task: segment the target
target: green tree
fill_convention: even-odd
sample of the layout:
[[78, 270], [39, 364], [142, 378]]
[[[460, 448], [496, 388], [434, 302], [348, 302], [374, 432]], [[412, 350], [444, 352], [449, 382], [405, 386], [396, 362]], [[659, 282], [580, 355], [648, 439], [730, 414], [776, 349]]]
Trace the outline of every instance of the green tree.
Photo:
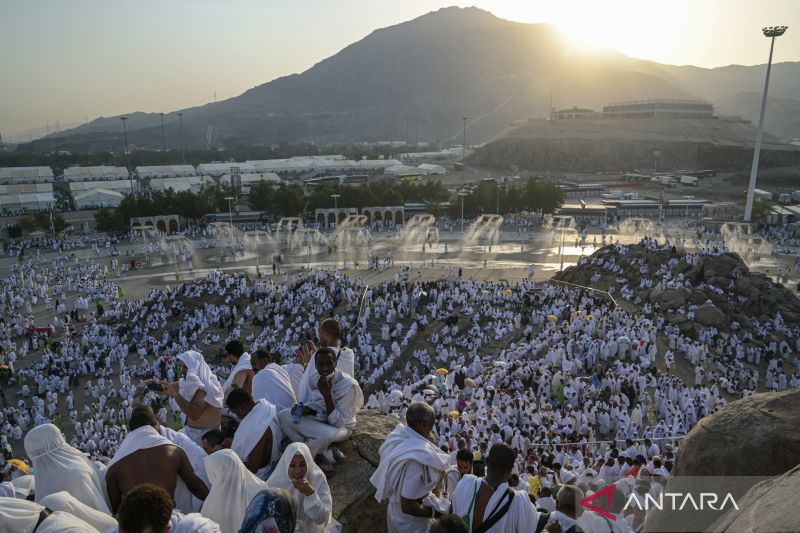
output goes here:
[[14, 239], [22, 237], [22, 227], [18, 224], [14, 224], [9, 226], [8, 226], [6, 230], [9, 238]]

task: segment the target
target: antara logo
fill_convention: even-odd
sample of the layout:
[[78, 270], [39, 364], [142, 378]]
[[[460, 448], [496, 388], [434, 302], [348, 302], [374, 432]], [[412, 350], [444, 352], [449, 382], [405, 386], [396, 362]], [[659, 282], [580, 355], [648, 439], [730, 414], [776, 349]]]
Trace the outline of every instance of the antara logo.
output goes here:
[[[708, 510], [721, 511], [731, 507], [738, 511], [739, 508], [732, 494], [728, 493], [723, 496], [720, 502], [719, 494], [702, 492], [696, 495], [689, 493], [661, 492], [657, 497], [647, 494], [642, 498], [638, 498], [633, 492], [629, 495], [622, 510], [634, 509], [648, 511], [652, 508], [663, 510], [681, 511], [687, 509], [698, 511]], [[614, 491], [616, 483], [580, 501], [580, 505], [612, 521], [618, 517], [607, 510], [612, 507]], [[603, 509], [590, 502], [601, 498], [605, 498]]]

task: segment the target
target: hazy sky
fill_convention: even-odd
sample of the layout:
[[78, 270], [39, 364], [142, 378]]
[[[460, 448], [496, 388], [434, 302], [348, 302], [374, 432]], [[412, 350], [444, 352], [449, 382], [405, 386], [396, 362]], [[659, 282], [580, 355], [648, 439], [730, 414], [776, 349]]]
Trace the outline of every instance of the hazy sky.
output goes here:
[[393, 25], [447, 5], [476, 5], [510, 21], [554, 23], [585, 44], [610, 46], [626, 54], [666, 63], [712, 67], [733, 64], [751, 65], [767, 62], [768, 42], [759, 32], [763, 26], [781, 24], [791, 27], [776, 45], [775, 61], [800, 61], [800, 0], [475, 0], [468, 2], [424, 0], [141, 0], [0, 0], [0, 132], [5, 136], [59, 122], [63, 124], [133, 111], [167, 112], [212, 101], [228, 98], [276, 77], [302, 71], [381, 27]]

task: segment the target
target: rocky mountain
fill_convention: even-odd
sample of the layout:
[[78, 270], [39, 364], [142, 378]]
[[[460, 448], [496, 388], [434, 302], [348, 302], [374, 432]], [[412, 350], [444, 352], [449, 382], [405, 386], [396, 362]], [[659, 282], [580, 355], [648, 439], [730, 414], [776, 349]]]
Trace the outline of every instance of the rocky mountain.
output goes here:
[[[276, 79], [227, 100], [182, 110], [186, 147], [223, 146], [242, 143], [255, 145], [291, 141], [327, 143], [405, 139], [407, 123], [411, 140], [453, 142], [460, 139], [464, 116], [468, 117], [469, 139], [477, 143], [495, 136], [515, 121], [546, 117], [551, 106], [559, 108], [576, 106], [598, 109], [608, 102], [633, 99], [700, 97], [718, 99], [746, 90], [759, 91], [764, 67], [727, 67], [720, 69], [671, 66], [629, 58], [613, 51], [589, 56], [576, 52], [553, 26], [506, 21], [478, 8], [446, 8], [394, 26], [379, 29], [302, 73]], [[99, 118], [88, 124], [35, 141], [22, 149], [119, 150], [123, 143], [119, 117]], [[146, 147], [161, 147], [160, 117], [157, 113], [129, 113], [128, 133], [131, 144]], [[778, 99], [800, 94], [800, 63], [775, 66], [773, 95]], [[168, 143], [175, 148], [180, 144], [177, 119], [172, 113], [166, 122]], [[794, 131], [783, 126], [780, 133]]]

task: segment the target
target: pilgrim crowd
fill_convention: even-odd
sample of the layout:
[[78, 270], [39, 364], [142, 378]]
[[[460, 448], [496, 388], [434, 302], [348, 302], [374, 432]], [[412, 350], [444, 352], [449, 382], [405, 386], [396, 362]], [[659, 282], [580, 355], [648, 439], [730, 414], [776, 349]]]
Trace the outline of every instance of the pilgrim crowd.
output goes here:
[[[0, 328], [3, 362], [0, 401], [0, 443], [4, 481], [0, 487], [0, 531], [223, 531], [339, 532], [328, 477], [335, 479], [342, 453], [336, 444], [350, 439], [362, 407], [395, 417], [399, 422], [380, 449], [380, 463], [371, 479], [377, 501], [388, 501], [386, 524], [391, 532], [639, 531], [645, 518], [644, 512], [621, 512], [621, 502], [661, 492], [680, 451], [680, 441], [698, 421], [735, 399], [762, 390], [781, 390], [798, 385], [800, 331], [777, 314], [722, 336], [715, 328], [703, 328], [696, 339], [682, 334], [658, 308], [638, 301], [618, 262], [630, 248], [617, 244], [611, 253], [586, 259], [617, 281], [610, 295], [638, 305], [632, 314], [607, 296], [553, 283], [475, 281], [449, 271], [447, 280], [420, 282], [401, 267], [393, 280], [368, 285], [337, 270], [309, 270], [254, 280], [219, 271], [172, 288], [152, 289], [145, 299], [128, 299], [108, 277], [108, 267], [93, 261], [83, 264], [61, 255], [46, 261], [21, 260], [2, 278], [4, 315]], [[662, 287], [689, 286], [676, 267], [703, 254], [724, 254], [725, 242], [708, 242], [650, 272], [643, 261], [639, 283]], [[621, 494], [607, 510], [615, 520], [579, 508], [578, 501], [610, 486]], [[32, 310], [41, 301], [54, 313], [47, 327], [37, 327]], [[641, 244], [653, 252], [672, 245], [645, 238]], [[737, 304], [729, 287], [712, 287]], [[678, 376], [677, 365], [689, 370], [690, 383]], [[689, 316], [695, 309], [689, 304], [676, 312]]]

